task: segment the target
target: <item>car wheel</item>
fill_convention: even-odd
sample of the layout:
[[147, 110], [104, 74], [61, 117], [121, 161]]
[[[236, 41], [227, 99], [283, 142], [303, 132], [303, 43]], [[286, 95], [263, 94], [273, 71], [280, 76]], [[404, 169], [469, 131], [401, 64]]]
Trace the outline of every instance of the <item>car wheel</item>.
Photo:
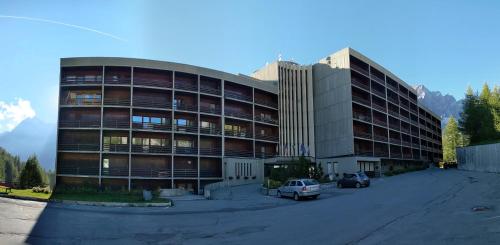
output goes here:
[[294, 195], [294, 199], [295, 201], [299, 201], [300, 199], [299, 195], [297, 195], [299, 194], [295, 192]]
[[360, 188], [361, 186], [361, 185], [358, 181], [355, 186], [356, 188]]
[[277, 191], [277, 196], [278, 198], [282, 198], [281, 192], [279, 191]]
[[338, 183], [337, 186], [338, 188], [342, 189], [343, 187], [341, 183]]

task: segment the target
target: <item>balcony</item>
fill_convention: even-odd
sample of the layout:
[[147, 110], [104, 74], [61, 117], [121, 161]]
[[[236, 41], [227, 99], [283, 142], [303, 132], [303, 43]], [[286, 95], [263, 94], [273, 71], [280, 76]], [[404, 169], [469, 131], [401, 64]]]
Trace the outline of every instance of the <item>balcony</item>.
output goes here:
[[269, 152], [256, 152], [255, 155], [256, 158], [272, 158], [277, 156], [277, 153]]
[[226, 129], [225, 132], [225, 136], [235, 137], [246, 138], [252, 138], [253, 135], [252, 134], [251, 130], [241, 131], [234, 130], [230, 130]]
[[272, 101], [267, 99], [255, 97], [254, 103], [256, 104], [265, 106], [270, 107], [276, 109], [278, 109], [278, 103]]
[[[94, 176], [98, 176], [99, 174], [99, 167], [79, 166], [58, 166], [57, 170], [57, 174], [66, 175], [81, 175]], [[61, 165], [65, 165], [60, 163], [59, 163]]]
[[256, 121], [272, 124], [278, 125], [276, 124], [278, 124], [278, 120], [270, 117], [266, 115], [256, 115], [255, 118]]
[[158, 98], [141, 96], [135, 96], [133, 100], [133, 106], [138, 107], [158, 108], [163, 109], [170, 109], [172, 105], [167, 99], [162, 98]]
[[385, 88], [384, 91], [381, 91], [377, 89], [373, 89], [371, 90], [372, 92], [373, 93], [383, 98], [385, 98], [386, 94], [385, 96]]
[[232, 110], [226, 109], [225, 112], [225, 116], [227, 116], [239, 118], [250, 120], [252, 120], [252, 115], [251, 113], [247, 113], [242, 111]]
[[103, 147], [103, 151], [106, 152], [129, 152], [129, 145], [127, 144], [104, 144]]
[[81, 76], [73, 75], [68, 75], [61, 78], [61, 85], [98, 85], [102, 84], [102, 76], [100, 75], [79, 75]]
[[374, 154], [375, 157], [389, 157], [389, 153], [386, 151], [375, 151]]
[[255, 139], [257, 139], [269, 141], [275, 141], [275, 142], [279, 141], [279, 136], [275, 135], [265, 135], [257, 134], [255, 137]]
[[353, 118], [359, 120], [366, 122], [371, 123], [371, 119], [372, 119], [369, 113], [368, 114], [356, 111], [353, 110]]
[[238, 157], [253, 157], [254, 155], [253, 151], [249, 150], [245, 150], [231, 149], [225, 149], [225, 156]]
[[373, 122], [374, 124], [386, 127], [387, 125], [387, 123], [386, 119], [382, 119], [377, 117], [373, 117]]
[[173, 173], [174, 175], [174, 177], [179, 177], [196, 178], [198, 175], [198, 170], [196, 169], [174, 169]]
[[370, 85], [366, 83], [365, 83], [360, 79], [353, 77], [352, 77], [351, 81], [353, 85], [354, 85], [360, 88], [364, 89], [368, 91], [370, 91]]
[[63, 143], [58, 145], [58, 150], [61, 151], [99, 151], [100, 149], [100, 145], [98, 144], [88, 144], [68, 143]]
[[401, 140], [397, 138], [390, 137], [389, 140], [390, 143], [395, 144], [399, 144], [397, 145], [401, 144]]
[[104, 101], [104, 105], [119, 106], [130, 106], [130, 99], [120, 98], [104, 98], [103, 103]]
[[60, 120], [59, 123], [59, 127], [62, 128], [100, 128], [100, 124], [101, 124], [100, 120]]
[[126, 129], [130, 128], [130, 124], [129, 121], [121, 120], [117, 120], [105, 119], [103, 122], [103, 128], [121, 128]]
[[150, 145], [132, 145], [132, 152], [137, 153], [149, 153], [164, 154], [168, 154], [172, 152], [171, 147], [172, 146], [168, 146]]
[[220, 115], [221, 113], [221, 107], [219, 106], [214, 106], [200, 105], [200, 112], [214, 114]]
[[222, 176], [220, 172], [219, 170], [219, 172], [214, 170], [200, 170], [200, 177], [205, 178], [221, 178]]
[[198, 86], [194, 84], [187, 83], [183, 83], [177, 82], [175, 84], [175, 89], [178, 90], [182, 90], [196, 92], [198, 91]]
[[386, 135], [374, 134], [374, 140], [380, 141], [387, 142], [388, 138]]
[[140, 77], [134, 77], [134, 86], [144, 86], [149, 87], [168, 88], [172, 88], [172, 82], [168, 80], [160, 79], [152, 79]]
[[142, 177], [161, 178], [170, 178], [171, 176], [171, 171], [170, 169], [162, 168], [136, 168], [132, 167], [131, 172], [131, 176], [138, 177]]
[[253, 100], [251, 96], [240, 93], [233, 91], [226, 90], [225, 92], [224, 90], [224, 97], [227, 98], [239, 100], [243, 101], [252, 102], [252, 100]]
[[405, 141], [403, 140], [401, 144], [404, 146], [406, 146], [410, 147], [411, 146], [411, 142], [407, 141]]
[[360, 103], [364, 105], [370, 106], [371, 105], [370, 100], [354, 94], [352, 96], [352, 100], [358, 103]]
[[180, 125], [174, 124], [174, 130], [177, 132], [195, 133], [198, 133], [198, 127], [196, 126]]
[[222, 154], [222, 149], [218, 147], [213, 147], [209, 148], [201, 148], [199, 149], [199, 153], [200, 155], [213, 156], [221, 156]]
[[386, 84], [388, 88], [392, 89], [395, 92], [399, 91], [398, 90], [398, 83], [395, 81], [389, 78], [388, 79], [388, 80]]
[[368, 68], [368, 64], [367, 64], [364, 62], [353, 56], [350, 56], [350, 68], [367, 76], [369, 76]]
[[173, 153], [177, 154], [190, 155], [197, 155], [198, 153], [198, 148], [196, 147], [186, 147], [174, 146]]
[[221, 94], [221, 90], [220, 88], [212, 87], [204, 85], [200, 85], [200, 92], [203, 93], [209, 94], [216, 95], [220, 96]]
[[104, 82], [105, 84], [112, 85], [130, 85], [131, 83], [131, 78], [129, 77], [111, 76], [106, 76]]
[[101, 100], [100, 95], [97, 95], [97, 97], [93, 97], [95, 98], [84, 96], [86, 97], [72, 98], [62, 99], [60, 103], [62, 104], [60, 105], [72, 105], [79, 106], [83, 105], [88, 106], [86, 105], [96, 106], [101, 105]]
[[221, 135], [222, 131], [221, 132], [220, 126], [218, 127], [211, 127], [203, 128], [205, 127], [200, 127], [200, 134], [217, 135]]
[[151, 123], [141, 122], [143, 123], [134, 122], [132, 125], [133, 129], [144, 130], [150, 130], [167, 131], [171, 131], [172, 129], [172, 125], [170, 124], [163, 124]]
[[175, 110], [179, 110], [186, 111], [196, 112], [198, 111], [198, 107], [197, 105], [189, 104], [175, 104], [174, 107]]
[[372, 138], [372, 134], [368, 132], [364, 132], [355, 130], [354, 132], [354, 136], [357, 137], [368, 139], [371, 139]]
[[128, 167], [112, 167], [108, 168], [102, 168], [102, 170], [101, 175], [106, 176], [129, 176], [129, 171]]

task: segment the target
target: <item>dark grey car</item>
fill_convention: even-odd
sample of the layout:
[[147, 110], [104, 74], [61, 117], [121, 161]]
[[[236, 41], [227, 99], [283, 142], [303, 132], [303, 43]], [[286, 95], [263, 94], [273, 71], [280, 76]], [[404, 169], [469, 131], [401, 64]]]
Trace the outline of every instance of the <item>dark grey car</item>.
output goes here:
[[346, 174], [345, 172], [343, 178], [337, 181], [337, 187], [339, 188], [350, 187], [354, 187], [359, 188], [363, 186], [364, 186], [368, 187], [370, 184], [370, 180], [366, 175], [364, 172], [359, 172], [352, 174]]

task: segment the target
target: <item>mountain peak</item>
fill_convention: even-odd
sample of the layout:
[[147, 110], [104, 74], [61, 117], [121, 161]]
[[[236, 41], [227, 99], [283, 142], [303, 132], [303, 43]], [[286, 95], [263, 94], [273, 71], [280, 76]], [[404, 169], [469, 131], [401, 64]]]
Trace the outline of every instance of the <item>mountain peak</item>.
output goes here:
[[417, 91], [418, 101], [438, 115], [442, 118], [442, 124], [446, 123], [449, 117], [453, 116], [458, 119], [462, 110], [462, 100], [456, 100], [453, 96], [448, 94], [444, 95], [439, 91], [431, 91], [426, 87], [421, 84], [412, 87]]

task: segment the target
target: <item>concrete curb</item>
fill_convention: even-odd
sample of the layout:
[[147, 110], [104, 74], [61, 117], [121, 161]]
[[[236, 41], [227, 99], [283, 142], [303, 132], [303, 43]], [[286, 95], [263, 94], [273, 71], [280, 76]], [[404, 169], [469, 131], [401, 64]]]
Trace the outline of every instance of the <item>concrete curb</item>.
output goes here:
[[173, 202], [171, 201], [167, 203], [130, 203], [108, 202], [95, 202], [83, 201], [65, 200], [61, 200], [53, 199], [49, 202], [55, 203], [59, 203], [73, 205], [97, 206], [110, 207], [171, 207], [173, 206]]
[[40, 198], [32, 197], [27, 197], [19, 196], [4, 194], [0, 194], [0, 197], [13, 199], [22, 200], [34, 201], [43, 202], [49, 202], [50, 200]]

